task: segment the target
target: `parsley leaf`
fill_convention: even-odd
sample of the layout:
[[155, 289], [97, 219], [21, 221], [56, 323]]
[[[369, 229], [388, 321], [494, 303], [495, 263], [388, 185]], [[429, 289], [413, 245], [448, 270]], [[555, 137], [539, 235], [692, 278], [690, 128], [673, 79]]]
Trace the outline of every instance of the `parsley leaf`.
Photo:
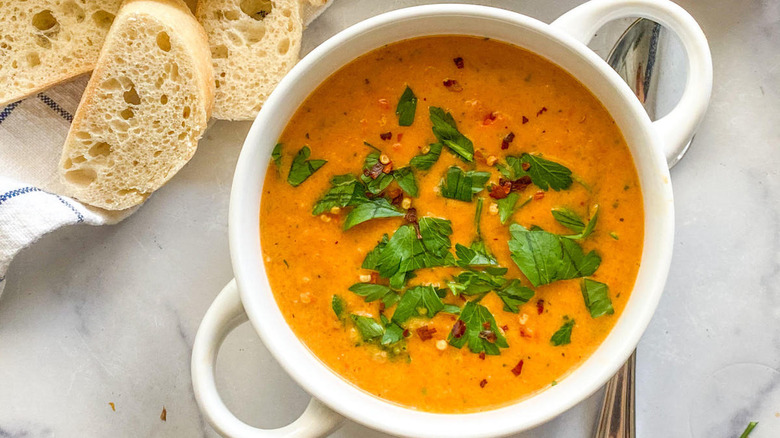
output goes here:
[[392, 176], [398, 184], [401, 189], [405, 192], [412, 197], [418, 197], [418, 188], [414, 174], [410, 166], [406, 166], [398, 169], [392, 172]]
[[740, 438], [748, 438], [751, 433], [756, 426], [757, 426], [758, 422], [749, 422], [748, 426], [746, 428], [740, 436]]
[[529, 197], [523, 201], [518, 205], [517, 202], [521, 196], [516, 192], [511, 192], [506, 198], [496, 200], [499, 211], [499, 218], [502, 225], [507, 223], [515, 212], [529, 203], [534, 198]]
[[396, 113], [398, 116], [398, 122], [399, 126], [409, 126], [413, 123], [416, 110], [417, 98], [409, 86], [408, 85], [401, 96], [396, 109]]
[[440, 311], [444, 310], [444, 305], [433, 286], [417, 286], [410, 288], [402, 295], [397, 307], [392, 317], [392, 322], [400, 325], [412, 317], [421, 316], [431, 318]]
[[384, 285], [369, 283], [356, 283], [349, 288], [349, 290], [360, 296], [364, 297], [366, 302], [372, 302], [381, 299], [385, 306], [385, 307], [389, 307], [396, 303], [400, 298], [398, 294], [389, 287]]
[[501, 267], [489, 267], [481, 271], [472, 269], [462, 272], [447, 284], [453, 294], [457, 296], [461, 294], [470, 295], [482, 295], [494, 290], [504, 303], [504, 310], [514, 313], [518, 313], [520, 305], [524, 304], [534, 296], [534, 291], [522, 285], [518, 279], [506, 280], [504, 277], [508, 269]]
[[[557, 346], [569, 344], [571, 341], [571, 337], [572, 329], [576, 322], [572, 319], [566, 321], [553, 335], [550, 341], [552, 345]], [[567, 319], [568, 317], [563, 318]]]
[[363, 167], [364, 173], [360, 175], [360, 179], [365, 185], [367, 189], [370, 193], [375, 195], [381, 192], [390, 185], [394, 179], [392, 175], [384, 172], [380, 171], [375, 179], [365, 174], [365, 171], [370, 171], [378, 164], [382, 166], [379, 161], [381, 154], [379, 150], [369, 144], [366, 144], [375, 150], [366, 156]]
[[312, 214], [317, 215], [328, 211], [334, 207], [338, 207], [342, 208], [368, 201], [365, 195], [365, 187], [351, 174], [333, 176], [331, 180], [331, 188], [315, 203]]
[[388, 235], [384, 234], [381, 240], [377, 244], [375, 248], [367, 254], [360, 268], [373, 270], [378, 271], [378, 261], [382, 251], [388, 243], [389, 239]]
[[401, 211], [392, 205], [384, 198], [375, 198], [362, 203], [358, 205], [348, 213], [342, 229], [347, 230], [363, 222], [376, 218], [399, 217], [404, 216], [405, 213]]
[[519, 306], [520, 306], [528, 302], [534, 295], [534, 291], [531, 289], [522, 285], [518, 279], [511, 280], [500, 289], [495, 291], [504, 304], [504, 310], [514, 313], [519, 313]]
[[500, 355], [500, 348], [506, 348], [509, 346], [505, 338], [498, 329], [494, 317], [487, 308], [474, 301], [470, 301], [465, 304], [455, 325], [465, 325], [465, 331], [460, 332], [460, 337], [455, 333], [451, 332], [448, 338], [449, 344], [457, 348], [461, 348], [468, 343], [469, 350], [474, 353], [479, 353], [484, 352], [489, 355]]
[[325, 164], [328, 162], [322, 159], [314, 160], [308, 160], [311, 152], [308, 146], [304, 146], [297, 154], [294, 158], [287, 178], [288, 183], [295, 187], [299, 185]]
[[550, 187], [557, 191], [563, 189], [567, 189], [572, 185], [571, 170], [560, 164], [540, 157], [540, 156], [524, 153], [520, 159], [520, 164], [525, 163], [530, 166], [527, 171], [533, 183], [540, 188], [546, 190]]
[[281, 143], [277, 143], [272, 151], [271, 156], [271, 157], [273, 161], [277, 167], [281, 166], [282, 156], [283, 158], [282, 150], [283, 144]]
[[433, 126], [432, 130], [438, 141], [448, 147], [465, 161], [469, 162], [473, 161], [473, 143], [458, 130], [455, 120], [450, 113], [446, 113], [442, 108], [434, 107], [429, 107], [429, 116]]
[[579, 234], [569, 235], [563, 237], [576, 240], [586, 238], [592, 233], [598, 220], [599, 206], [595, 204], [594, 212], [587, 225], [583, 221], [576, 212], [566, 208], [553, 209], [552, 212], [553, 217], [563, 226]]
[[338, 319], [343, 320], [345, 315], [344, 314], [346, 310], [346, 303], [343, 298], [337, 295], [333, 295], [331, 303], [331, 306]]
[[609, 297], [609, 290], [607, 285], [587, 278], [581, 282], [581, 290], [585, 304], [594, 319], [603, 315], [613, 314], [614, 312], [611, 300]]
[[472, 243], [471, 248], [457, 243], [455, 249], [458, 260], [457, 264], [462, 267], [473, 266], [479, 266], [498, 265], [497, 261], [491, 253], [483, 241], [478, 240]]
[[475, 215], [474, 219], [476, 232], [478, 239], [481, 239], [481, 217], [483, 206], [483, 197], [478, 197], [475, 210]]
[[404, 340], [403, 333], [404, 329], [397, 324], [391, 322], [385, 326], [385, 332], [380, 340], [380, 344], [385, 346]]
[[365, 341], [370, 341], [383, 336], [385, 331], [381, 324], [374, 319], [366, 316], [351, 314], [350, 316], [362, 338]]
[[485, 184], [490, 178], [490, 172], [474, 171], [469, 171], [465, 172], [457, 166], [453, 166], [448, 169], [444, 179], [441, 185], [441, 195], [447, 198], [470, 202], [475, 194], [483, 190]]
[[435, 143], [430, 145], [430, 149], [427, 153], [418, 155], [412, 158], [410, 162], [411, 166], [420, 170], [429, 170], [438, 160], [440, 156], [443, 146], [441, 143]]
[[585, 255], [582, 249], [576, 242], [558, 235], [539, 229], [528, 230], [520, 225], [513, 223], [510, 227], [510, 239], [508, 243], [512, 259], [535, 287], [559, 280], [565, 280], [592, 275], [600, 265], [601, 260], [594, 250]]

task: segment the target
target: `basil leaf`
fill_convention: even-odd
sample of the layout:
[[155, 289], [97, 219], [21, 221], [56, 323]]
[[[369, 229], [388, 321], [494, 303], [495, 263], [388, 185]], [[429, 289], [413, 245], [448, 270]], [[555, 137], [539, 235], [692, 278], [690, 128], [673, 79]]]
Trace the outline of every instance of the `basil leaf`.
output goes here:
[[[457, 337], [451, 332], [448, 337], [449, 344], [457, 348], [461, 348], [468, 343], [470, 352], [477, 353], [484, 352], [489, 355], [500, 355], [500, 348], [506, 348], [509, 346], [505, 338], [498, 329], [494, 317], [487, 308], [473, 301], [469, 301], [465, 305], [460, 314], [458, 321], [463, 321], [459, 324], [465, 324], [465, 330], [461, 336]], [[490, 329], [484, 328], [487, 323]]]
[[386, 325], [385, 331], [380, 341], [380, 345], [387, 346], [393, 344], [400, 341], [404, 339], [403, 334], [404, 329], [397, 324], [393, 323], [388, 323], [390, 324]]
[[431, 318], [437, 313], [443, 309], [444, 305], [433, 286], [416, 286], [409, 289], [402, 295], [397, 307], [392, 317], [392, 322], [400, 325], [412, 317], [421, 316]]
[[527, 172], [533, 183], [541, 189], [546, 190], [550, 187], [557, 191], [563, 189], [567, 189], [572, 185], [571, 170], [562, 165], [535, 155], [525, 153], [520, 157], [521, 167], [523, 162], [529, 165]]
[[490, 172], [472, 171], [465, 172], [457, 166], [453, 166], [448, 169], [444, 179], [441, 185], [441, 195], [447, 198], [470, 202], [475, 194], [483, 190], [485, 184], [490, 178]]
[[438, 160], [440, 156], [443, 146], [441, 143], [435, 143], [430, 145], [430, 149], [427, 153], [418, 155], [412, 158], [410, 162], [411, 166], [420, 170], [429, 170]]
[[552, 345], [557, 346], [566, 345], [571, 342], [571, 337], [572, 329], [576, 322], [572, 319], [565, 322], [552, 336], [550, 341]]
[[398, 217], [404, 216], [404, 213], [393, 206], [384, 198], [376, 198], [360, 204], [350, 211], [345, 219], [343, 227], [345, 231], [359, 224], [369, 220], [377, 218]]
[[416, 110], [417, 98], [409, 86], [408, 85], [401, 96], [396, 109], [396, 114], [398, 117], [398, 122], [399, 126], [409, 126], [413, 123]]
[[448, 147], [465, 161], [472, 162], [474, 150], [473, 143], [458, 130], [455, 120], [450, 113], [446, 113], [443, 109], [436, 107], [429, 107], [429, 116], [433, 126], [432, 130], [438, 141]]
[[315, 203], [312, 214], [317, 215], [329, 211], [334, 207], [338, 207], [343, 208], [347, 206], [360, 204], [369, 200], [365, 195], [365, 189], [361, 183], [351, 174], [334, 176], [331, 180], [331, 188]]
[[311, 152], [308, 146], [304, 146], [297, 154], [294, 158], [287, 178], [288, 183], [295, 187], [299, 185], [325, 164], [328, 162], [322, 159], [314, 160], [308, 160]]
[[512, 259], [534, 286], [544, 285], [559, 280], [565, 280], [592, 275], [600, 264], [601, 258], [593, 251], [585, 255], [580, 247], [575, 241], [541, 230], [528, 230], [517, 224], [511, 224], [510, 229], [510, 239], [508, 243]]
[[570, 209], [564, 207], [564, 208], [552, 209], [552, 214], [558, 223], [574, 232], [579, 233], [585, 229], [585, 224], [578, 214]]
[[513, 313], [519, 313], [519, 306], [520, 306], [528, 302], [534, 296], [535, 292], [531, 289], [522, 285], [519, 280], [514, 279], [510, 281], [500, 289], [495, 291], [496, 293], [504, 303], [504, 310]]
[[360, 296], [362, 296], [366, 302], [372, 302], [381, 299], [387, 308], [389, 307], [397, 302], [400, 297], [398, 294], [389, 287], [384, 285], [369, 283], [356, 283], [349, 288], [349, 290]]
[[365, 341], [370, 341], [383, 336], [385, 331], [383, 327], [375, 320], [373, 318], [360, 315], [351, 314], [350, 316], [362, 338]]
[[410, 166], [405, 166], [407, 167], [400, 168], [392, 172], [392, 176], [398, 184], [401, 189], [405, 192], [412, 197], [418, 197], [418, 188], [414, 174]]
[[281, 166], [282, 156], [283, 158], [282, 150], [283, 144], [281, 143], [277, 143], [272, 151], [271, 157], [273, 161], [277, 167]]
[[496, 259], [490, 252], [486, 245], [483, 241], [476, 241], [469, 247], [460, 244], [456, 244], [455, 249], [457, 258], [458, 258], [457, 264], [462, 267], [496, 265], [498, 264]]
[[609, 290], [607, 285], [587, 278], [581, 282], [581, 290], [585, 304], [593, 318], [596, 318], [601, 316], [614, 314], [614, 311], [611, 300], [609, 297]]
[[343, 320], [346, 309], [346, 303], [343, 298], [337, 295], [333, 295], [331, 303], [331, 306], [338, 319]]

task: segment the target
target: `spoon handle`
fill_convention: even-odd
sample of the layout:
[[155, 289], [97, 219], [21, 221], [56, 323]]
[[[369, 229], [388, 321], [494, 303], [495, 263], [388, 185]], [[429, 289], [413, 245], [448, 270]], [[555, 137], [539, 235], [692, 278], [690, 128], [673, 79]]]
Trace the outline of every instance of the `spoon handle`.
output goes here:
[[606, 386], [606, 390], [598, 426], [595, 438], [635, 438], [635, 376], [636, 352], [634, 351], [628, 360], [609, 381]]

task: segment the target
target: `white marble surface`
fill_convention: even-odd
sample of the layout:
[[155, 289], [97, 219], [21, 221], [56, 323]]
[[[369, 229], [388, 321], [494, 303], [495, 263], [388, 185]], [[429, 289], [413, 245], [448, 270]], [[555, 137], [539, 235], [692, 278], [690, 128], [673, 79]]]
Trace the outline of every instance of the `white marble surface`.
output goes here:
[[[222, 286], [232, 277], [228, 256], [226, 219], [232, 170], [249, 123], [217, 123], [210, 129], [191, 163], [132, 217], [115, 227], [72, 227], [55, 232], [21, 253], [11, 266], [4, 295], [0, 299], [0, 437], [61, 437], [216, 436], [200, 415], [191, 391], [189, 360], [192, 341], [202, 315]], [[714, 58], [715, 84], [711, 108], [688, 155], [672, 172], [677, 207], [675, 253], [667, 290], [638, 352], [638, 437], [737, 437], [749, 420], [761, 421], [751, 438], [780, 436], [780, 181], [780, 49], [780, 1], [688, 0], [680, 2], [699, 20], [709, 38]], [[219, 358], [219, 385], [229, 406], [246, 422], [269, 427], [284, 425], [302, 411], [308, 398], [275, 363], [247, 325], [230, 335]], [[420, 2], [339, 0], [306, 31], [305, 52], [343, 27], [383, 11]], [[590, 437], [602, 394], [596, 394], [560, 417], [521, 437]], [[481, 2], [519, 11], [548, 22], [578, 2], [540, 0]], [[334, 437], [377, 437], [382, 435], [348, 422]], [[158, 418], [164, 405], [168, 421]]]

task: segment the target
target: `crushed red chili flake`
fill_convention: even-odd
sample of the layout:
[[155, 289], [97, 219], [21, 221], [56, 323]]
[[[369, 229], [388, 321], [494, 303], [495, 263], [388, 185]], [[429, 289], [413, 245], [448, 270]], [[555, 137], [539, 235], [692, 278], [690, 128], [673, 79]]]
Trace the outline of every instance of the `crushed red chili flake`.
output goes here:
[[524, 162], [521, 164], [521, 168], [525, 171], [528, 171], [530, 168], [530, 163]]
[[392, 132], [389, 131], [385, 133], [380, 133], [380, 135], [379, 135], [382, 140], [390, 140], [392, 137]]
[[515, 367], [511, 370], [512, 372], [515, 376], [519, 376], [521, 374], [523, 366], [523, 360], [521, 359]]
[[544, 311], [544, 301], [543, 299], [539, 299], [536, 304], [538, 314], [542, 314]]
[[370, 278], [370, 283], [374, 284], [378, 283], [379, 276], [378, 272], [371, 272], [370, 274], [371, 280]]
[[455, 64], [458, 69], [463, 69], [464, 67], [464, 61], [462, 57], [457, 57], [453, 59], [453, 60]]
[[503, 150], [508, 149], [510, 143], [514, 140], [515, 135], [512, 131], [510, 133], [506, 135], [502, 141], [501, 145], [501, 149]]
[[547, 109], [546, 107], [542, 107], [537, 113], [536, 115], [537, 117], [541, 115], [542, 114], [547, 111]]
[[403, 193], [401, 189], [396, 188], [396, 189], [389, 190], [388, 195], [391, 201], [391, 204], [397, 206], [401, 204], [403, 200]]
[[485, 116], [483, 120], [483, 125], [489, 125], [493, 123], [496, 119], [497, 118], [497, 114], [496, 112], [492, 112]]
[[491, 325], [489, 321], [488, 323], [487, 321], [482, 324], [482, 325], [484, 329], [490, 329]]
[[491, 330], [483, 330], [478, 334], [479, 338], [481, 338], [491, 343], [495, 343], [497, 339], [497, 335]]
[[420, 337], [421, 341], [425, 341], [433, 338], [433, 335], [437, 332], [436, 328], [430, 328], [427, 326], [423, 326], [415, 330], [417, 334]]
[[522, 117], [522, 124], [524, 124], [528, 123], [529, 119], [527, 117], [523, 116]]
[[521, 329], [520, 328], [520, 333], [521, 337], [527, 338], [531, 338], [531, 335], [525, 332], [525, 330]]
[[402, 333], [402, 334], [404, 337], [408, 337], [410, 336], [410, 332], [409, 329], [405, 329]]
[[459, 84], [457, 80], [451, 79], [447, 79], [443, 81], [443, 85], [450, 91], [455, 92], [461, 92], [464, 88]]
[[486, 379], [482, 379], [479, 384], [480, 387], [483, 388], [488, 384], [486, 383], [488, 383]]
[[535, 200], [539, 200], [543, 199], [545, 195], [544, 191], [538, 191], [533, 195], [533, 199]]
[[524, 176], [518, 179], [511, 182], [511, 185], [512, 191], [522, 191], [532, 183], [530, 176], [526, 175], [524, 175]]
[[474, 151], [474, 158], [478, 161], [484, 161], [485, 159], [484, 150], [481, 148], [479, 148]]
[[485, 352], [480, 352], [479, 354], [479, 358], [482, 360], [485, 360], [486, 354]]
[[418, 218], [417, 216], [417, 212], [415, 208], [409, 208], [404, 216], [406, 221], [413, 223], [417, 222]]
[[371, 178], [371, 179], [375, 179], [382, 173], [384, 166], [382, 163], [378, 162], [377, 163], [373, 165], [370, 169], [364, 169], [363, 171], [364, 175]]
[[500, 328], [505, 332], [508, 331], [509, 328], [508, 325], [504, 325]]
[[397, 136], [397, 141], [399, 141], [399, 143], [402, 139], [404, 134], [402, 133], [398, 133]]
[[512, 189], [512, 182], [507, 181], [503, 184], [500, 180], [500, 184], [496, 185], [492, 185], [490, 189], [489, 196], [494, 199], [502, 199], [508, 196]]
[[[393, 171], [393, 166], [392, 162], [389, 163], [383, 166], [382, 171], [383, 173], [388, 174]], [[380, 162], [379, 164], [381, 164]]]
[[466, 326], [464, 322], [460, 319], [455, 322], [455, 323], [452, 328], [451, 333], [452, 337], [457, 338], [461, 338], [464, 334], [466, 330]]
[[380, 313], [384, 311], [386, 306], [384, 302], [380, 301], [379, 306], [379, 311]]

